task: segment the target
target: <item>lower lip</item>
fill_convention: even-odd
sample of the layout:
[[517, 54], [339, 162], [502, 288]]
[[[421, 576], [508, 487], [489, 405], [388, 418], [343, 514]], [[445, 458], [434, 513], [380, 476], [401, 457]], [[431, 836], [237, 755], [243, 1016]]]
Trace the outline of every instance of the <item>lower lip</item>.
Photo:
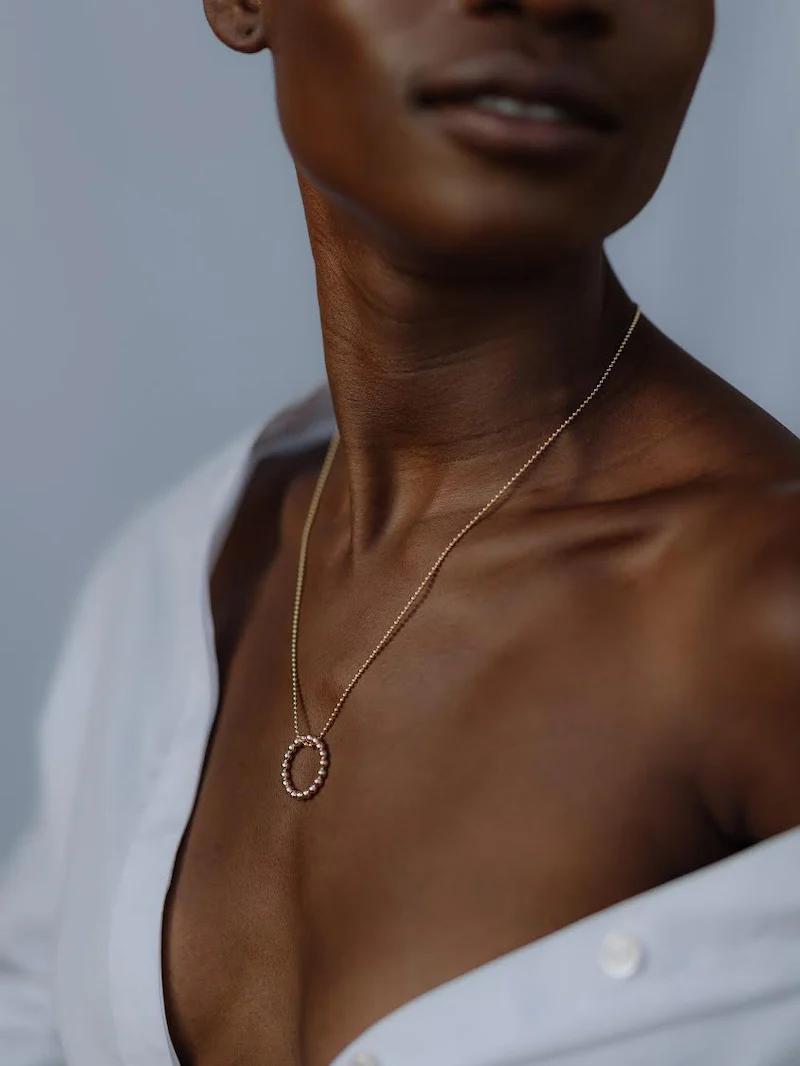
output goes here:
[[576, 121], [550, 121], [495, 112], [467, 103], [448, 103], [429, 107], [428, 112], [454, 139], [467, 146], [499, 157], [517, 157], [534, 161], [566, 162], [585, 155], [596, 149], [608, 134], [605, 130]]

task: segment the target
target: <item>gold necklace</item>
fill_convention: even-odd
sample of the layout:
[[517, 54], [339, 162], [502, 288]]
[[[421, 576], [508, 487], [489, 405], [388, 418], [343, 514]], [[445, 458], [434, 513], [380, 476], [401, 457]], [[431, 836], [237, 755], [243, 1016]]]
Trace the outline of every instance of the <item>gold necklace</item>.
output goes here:
[[[281, 778], [286, 791], [292, 798], [304, 800], [311, 798], [320, 790], [328, 775], [330, 760], [329, 750], [324, 738], [334, 723], [345, 700], [358, 680], [395, 633], [406, 614], [430, 580], [436, 573], [451, 550], [462, 538], [512, 486], [525, 471], [577, 416], [597, 393], [626, 346], [641, 316], [641, 309], [637, 306], [632, 320], [615, 355], [591, 391], [579, 405], [521, 466], [516, 472], [448, 543], [428, 571], [413, 594], [402, 609], [379, 642], [347, 685], [326, 722], [317, 735], [300, 733], [298, 717], [297, 645], [300, 609], [304, 579], [308, 541], [322, 491], [330, 470], [339, 440], [338, 430], [334, 431], [313, 493], [301, 538], [293, 616], [291, 645], [292, 710], [295, 738], [289, 746], [282, 760]], [[315, 748], [318, 756], [320, 766], [312, 783], [305, 789], [296, 788], [292, 779], [292, 765], [297, 753], [303, 748]]]

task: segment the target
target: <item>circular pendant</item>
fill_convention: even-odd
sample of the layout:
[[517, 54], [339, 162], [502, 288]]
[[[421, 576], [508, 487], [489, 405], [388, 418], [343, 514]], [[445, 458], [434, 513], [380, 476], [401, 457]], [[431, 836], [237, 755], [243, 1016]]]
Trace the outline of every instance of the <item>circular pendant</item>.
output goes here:
[[[322, 738], [310, 735], [298, 736], [290, 745], [283, 758], [281, 774], [282, 783], [287, 793], [295, 799], [309, 799], [320, 790], [326, 778], [330, 759], [328, 747]], [[300, 790], [295, 787], [291, 775], [292, 764], [298, 752], [304, 747], [316, 749], [319, 759], [319, 766], [317, 774], [312, 782], [307, 788]]]

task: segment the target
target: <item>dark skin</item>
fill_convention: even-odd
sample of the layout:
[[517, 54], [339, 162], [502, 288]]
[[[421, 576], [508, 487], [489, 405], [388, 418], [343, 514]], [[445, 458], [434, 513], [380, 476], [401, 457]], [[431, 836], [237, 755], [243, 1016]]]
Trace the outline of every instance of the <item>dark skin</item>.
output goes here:
[[[279, 761], [291, 738], [289, 638], [300, 534], [325, 448], [265, 460], [255, 471], [211, 576], [221, 695], [193, 812], [178, 855], [164, 917], [164, 995], [172, 1039], [185, 1066], [261, 1063], [325, 1066], [374, 1022], [430, 988], [586, 916], [800, 824], [800, 440], [644, 320], [600, 393], [525, 475], [512, 494], [457, 545], [413, 616], [358, 682], [329, 735], [332, 774], [308, 804], [289, 800], [278, 779]], [[705, 0], [535, 0], [501, 3], [387, 0], [206, 0], [215, 33], [238, 51], [273, 53], [282, 128], [296, 164], [316, 266], [328, 381], [342, 438], [311, 537], [299, 643], [300, 680], [311, 731], [319, 730], [344, 688], [449, 539], [585, 396], [616, 349], [634, 308], [605, 260], [603, 240], [647, 204], [661, 178], [711, 41], [714, 6]], [[598, 87], [617, 124], [569, 159], [517, 158], [456, 144], [408, 94], [425, 71], [496, 48], [515, 49], [546, 71], [567, 69]], [[297, 760], [300, 783], [312, 770]]]

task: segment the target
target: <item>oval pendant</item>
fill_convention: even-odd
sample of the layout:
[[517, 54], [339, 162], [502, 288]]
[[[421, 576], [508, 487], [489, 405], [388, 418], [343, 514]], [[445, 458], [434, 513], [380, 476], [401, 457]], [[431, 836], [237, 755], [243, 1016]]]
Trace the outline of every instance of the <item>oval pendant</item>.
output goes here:
[[[285, 754], [282, 762], [281, 779], [286, 792], [295, 799], [309, 799], [319, 791], [323, 784], [327, 775], [330, 758], [328, 747], [322, 738], [310, 735], [298, 736], [290, 745]], [[319, 768], [316, 776], [310, 785], [304, 789], [297, 789], [294, 785], [291, 774], [292, 764], [298, 752], [304, 747], [316, 749], [319, 759]]]

